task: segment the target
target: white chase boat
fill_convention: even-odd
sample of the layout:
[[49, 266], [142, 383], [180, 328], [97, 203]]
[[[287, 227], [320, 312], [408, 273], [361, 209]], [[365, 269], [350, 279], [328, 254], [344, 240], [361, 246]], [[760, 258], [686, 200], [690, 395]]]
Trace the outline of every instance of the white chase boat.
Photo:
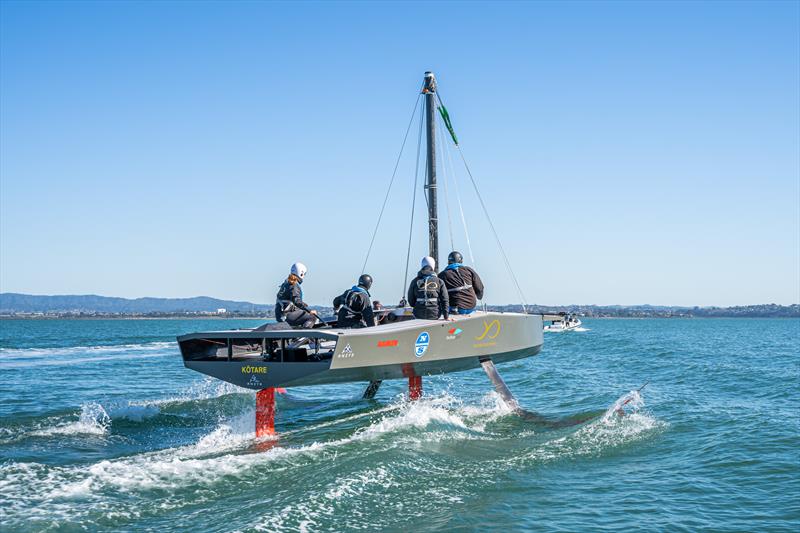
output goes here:
[[582, 324], [581, 320], [575, 315], [567, 313], [561, 313], [558, 315], [544, 315], [544, 320], [551, 323], [544, 325], [544, 331], [555, 332], [561, 332], [575, 330], [581, 326]]

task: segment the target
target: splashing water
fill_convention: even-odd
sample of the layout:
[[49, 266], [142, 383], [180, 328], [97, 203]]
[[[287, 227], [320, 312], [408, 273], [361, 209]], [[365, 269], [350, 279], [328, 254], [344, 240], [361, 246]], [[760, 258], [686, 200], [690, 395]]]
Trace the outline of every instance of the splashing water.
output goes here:
[[42, 427], [29, 433], [32, 436], [43, 437], [47, 437], [55, 435], [78, 435], [82, 434], [95, 435], [107, 435], [111, 422], [111, 418], [101, 404], [93, 402], [81, 407], [78, 421], [59, 424], [48, 427]]
[[639, 390], [633, 390], [618, 399], [606, 412], [603, 416], [603, 421], [607, 422], [614, 417], [626, 416], [636, 412], [644, 406], [644, 400]]

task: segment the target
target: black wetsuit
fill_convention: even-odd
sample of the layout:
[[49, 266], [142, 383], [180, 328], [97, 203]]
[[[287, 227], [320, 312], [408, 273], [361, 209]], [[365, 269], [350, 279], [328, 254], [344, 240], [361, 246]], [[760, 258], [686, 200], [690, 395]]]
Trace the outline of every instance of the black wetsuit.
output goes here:
[[357, 328], [374, 326], [375, 324], [370, 294], [366, 289], [360, 286], [355, 286], [335, 298], [333, 302], [334, 308], [338, 308], [337, 327], [346, 328]]
[[277, 302], [275, 306], [275, 316], [277, 321], [284, 321], [294, 328], [310, 329], [314, 326], [316, 319], [310, 312], [308, 305], [302, 301], [303, 296], [302, 291], [299, 283], [292, 284], [288, 280], [283, 282], [279, 289], [277, 296]]
[[429, 267], [425, 267], [419, 271], [417, 276], [411, 283], [408, 290], [408, 304], [413, 307], [413, 311], [415, 318], [432, 320], [436, 320], [442, 315], [446, 320], [449, 316], [449, 298], [443, 281], [439, 279], [434, 271]]
[[451, 312], [464, 311], [468, 311], [475, 308], [478, 300], [483, 298], [484, 288], [483, 282], [475, 270], [468, 266], [455, 263], [445, 268], [445, 269], [437, 275], [444, 281], [449, 297], [449, 307]]

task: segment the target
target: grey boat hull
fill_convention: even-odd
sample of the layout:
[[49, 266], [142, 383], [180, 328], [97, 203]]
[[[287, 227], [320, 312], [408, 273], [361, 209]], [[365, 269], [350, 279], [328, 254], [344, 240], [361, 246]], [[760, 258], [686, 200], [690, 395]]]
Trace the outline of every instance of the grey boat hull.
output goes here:
[[[477, 312], [470, 315], [457, 317], [455, 321], [408, 320], [364, 329], [349, 329], [271, 330], [267, 329], [224, 331], [188, 334], [178, 338], [185, 367], [242, 387], [259, 390], [270, 387], [287, 387], [336, 383], [398, 379], [462, 371], [480, 367], [482, 361], [489, 360], [500, 363], [537, 355], [541, 351], [543, 340], [541, 316], [516, 313]], [[299, 339], [306, 343], [303, 348], [293, 348]]]

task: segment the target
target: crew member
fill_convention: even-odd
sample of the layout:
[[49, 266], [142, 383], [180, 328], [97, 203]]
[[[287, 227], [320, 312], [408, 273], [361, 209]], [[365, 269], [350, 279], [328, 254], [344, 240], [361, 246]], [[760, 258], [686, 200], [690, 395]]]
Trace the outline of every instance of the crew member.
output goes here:
[[477, 301], [483, 298], [484, 288], [483, 282], [475, 270], [463, 264], [463, 255], [457, 251], [453, 251], [448, 256], [448, 266], [437, 275], [444, 282], [449, 298], [449, 313], [465, 315], [470, 314], [476, 309]]
[[424, 257], [421, 262], [421, 268], [416, 277], [411, 283], [408, 290], [408, 304], [413, 307], [414, 317], [420, 319], [437, 320], [440, 316], [449, 321], [449, 303], [448, 294], [442, 281], [437, 276], [435, 272], [435, 260], [431, 257]]
[[284, 321], [292, 327], [297, 328], [309, 329], [313, 327], [317, 319], [317, 312], [310, 309], [303, 299], [303, 293], [300, 286], [307, 272], [307, 267], [299, 261], [291, 265], [291, 270], [287, 280], [282, 283], [277, 294], [277, 301], [275, 307], [275, 316], [277, 321]]
[[348, 328], [360, 328], [374, 326], [375, 322], [373, 308], [369, 291], [371, 287], [373, 280], [371, 276], [367, 274], [362, 274], [358, 280], [358, 284], [335, 298], [333, 302], [334, 310], [338, 310], [337, 327]]

